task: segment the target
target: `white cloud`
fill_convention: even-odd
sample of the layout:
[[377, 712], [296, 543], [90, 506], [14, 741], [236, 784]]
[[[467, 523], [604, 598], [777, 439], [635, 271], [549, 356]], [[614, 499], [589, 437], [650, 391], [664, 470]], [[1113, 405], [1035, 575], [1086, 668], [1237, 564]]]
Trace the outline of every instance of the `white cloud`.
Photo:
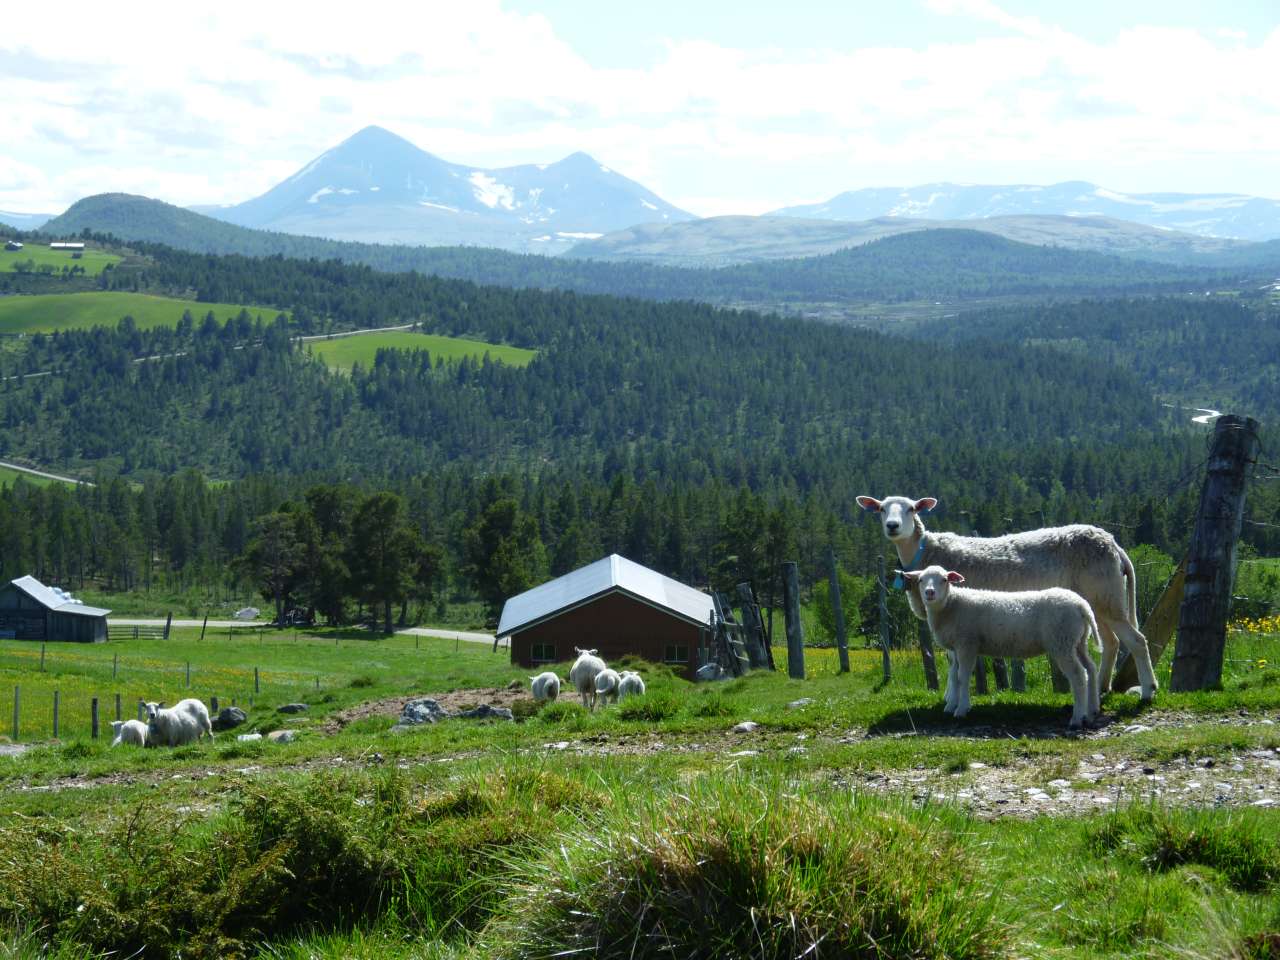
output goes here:
[[1232, 189], [1275, 194], [1273, 172], [1280, 157], [1280, 29], [1255, 42], [1233, 29], [1132, 28], [1105, 42], [1082, 40], [1043, 18], [1015, 16], [988, 0], [927, 0], [933, 16], [975, 21], [982, 35], [974, 41], [844, 49], [748, 51], [676, 37], [647, 68], [601, 69], [566, 44], [546, 18], [505, 12], [495, 0], [406, 6], [373, 0], [333, 15], [316, 6], [230, 2], [198, 11], [149, 1], [121, 9], [72, 1], [55, 27], [30, 3], [7, 10], [0, 38], [0, 131], [0, 208], [55, 211], [86, 193], [125, 189], [184, 204], [238, 201], [260, 193], [363, 125], [379, 123], [449, 160], [481, 166], [548, 161], [580, 149], [697, 213], [758, 210], [863, 186], [950, 179], [1035, 182], [1081, 177], [1121, 189]]

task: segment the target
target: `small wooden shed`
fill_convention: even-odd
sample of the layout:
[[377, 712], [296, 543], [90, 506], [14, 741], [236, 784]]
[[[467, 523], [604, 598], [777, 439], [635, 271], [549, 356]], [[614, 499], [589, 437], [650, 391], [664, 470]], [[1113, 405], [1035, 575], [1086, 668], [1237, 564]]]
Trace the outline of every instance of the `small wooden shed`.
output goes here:
[[43, 641], [101, 642], [108, 640], [107, 610], [85, 605], [63, 593], [47, 586], [30, 576], [23, 576], [0, 588], [0, 638]]
[[653, 662], [668, 664], [689, 679], [694, 679], [700, 628], [707, 625], [714, 607], [711, 596], [616, 554], [614, 554], [506, 600], [499, 625], [498, 637], [510, 637], [511, 663], [530, 668], [574, 659], [574, 648], [596, 648], [607, 662], [628, 654]]

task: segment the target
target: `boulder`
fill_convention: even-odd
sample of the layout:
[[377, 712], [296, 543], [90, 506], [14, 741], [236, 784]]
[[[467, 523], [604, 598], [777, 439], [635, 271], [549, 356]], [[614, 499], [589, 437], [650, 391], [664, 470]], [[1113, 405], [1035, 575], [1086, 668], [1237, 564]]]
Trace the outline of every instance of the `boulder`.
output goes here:
[[242, 742], [255, 742], [263, 739], [262, 733], [256, 733], [241, 734], [236, 737], [237, 741]]
[[295, 714], [304, 712], [308, 710], [309, 706], [304, 703], [288, 703], [277, 708], [278, 712], [286, 714]]
[[293, 730], [275, 730], [267, 734], [267, 738], [270, 742], [277, 743], [289, 743], [297, 740], [297, 733]]
[[459, 712], [453, 716], [466, 719], [489, 719], [514, 721], [513, 712], [509, 708], [501, 707], [495, 707], [486, 703], [469, 710]]
[[407, 702], [404, 706], [397, 726], [409, 726], [427, 723], [434, 723], [448, 718], [449, 714], [433, 698], [420, 698]]
[[753, 721], [742, 721], [733, 727], [731, 732], [736, 733], [750, 733], [754, 731], [758, 728], [759, 724]]
[[728, 673], [723, 669], [719, 663], [712, 662], [705, 664], [697, 669], [695, 676], [696, 681], [701, 682], [727, 679]]
[[221, 709], [212, 722], [213, 729], [217, 731], [231, 729], [244, 723], [247, 719], [247, 715], [244, 710], [234, 706], [230, 706]]

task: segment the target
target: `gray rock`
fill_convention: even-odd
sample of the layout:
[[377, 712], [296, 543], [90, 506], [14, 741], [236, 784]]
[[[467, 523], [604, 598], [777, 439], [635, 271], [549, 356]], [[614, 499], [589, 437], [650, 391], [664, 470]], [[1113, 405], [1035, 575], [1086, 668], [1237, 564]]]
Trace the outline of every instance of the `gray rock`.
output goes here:
[[242, 742], [255, 742], [263, 739], [262, 733], [249, 733], [247, 734], [241, 734], [236, 737], [237, 741]]
[[288, 714], [293, 714], [305, 712], [310, 708], [306, 703], [288, 703], [277, 708], [278, 712]]
[[755, 731], [759, 725], [753, 721], [743, 721], [733, 727], [731, 732], [736, 733], [749, 733]]
[[247, 719], [247, 713], [238, 707], [230, 706], [221, 709], [211, 723], [214, 730], [228, 730], [243, 724]]
[[462, 711], [453, 715], [458, 718], [469, 719], [492, 719], [514, 721], [513, 713], [509, 708], [501, 707], [495, 707], [486, 703], [469, 710]]
[[433, 698], [419, 698], [406, 703], [402, 709], [402, 713], [397, 725], [401, 727], [417, 725], [425, 723], [434, 723], [448, 718], [449, 714]]
[[270, 742], [277, 743], [285, 743], [294, 742], [297, 738], [297, 733], [293, 730], [275, 730], [267, 734], [267, 738]]
[[804, 697], [788, 703], [787, 706], [788, 709], [798, 709], [814, 702], [813, 698]]
[[698, 668], [695, 674], [695, 679], [700, 682], [707, 681], [713, 681], [727, 679], [728, 675], [726, 671], [717, 663], [708, 663]]

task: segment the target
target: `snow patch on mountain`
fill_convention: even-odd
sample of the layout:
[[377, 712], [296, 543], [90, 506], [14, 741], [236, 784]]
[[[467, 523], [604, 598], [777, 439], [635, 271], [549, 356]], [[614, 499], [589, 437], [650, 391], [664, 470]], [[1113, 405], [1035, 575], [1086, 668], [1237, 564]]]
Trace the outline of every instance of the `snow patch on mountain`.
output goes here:
[[307, 203], [312, 204], [316, 204], [322, 197], [335, 192], [333, 188], [328, 185], [317, 190], [308, 198]]
[[495, 178], [477, 170], [472, 172], [468, 178], [468, 182], [472, 184], [474, 194], [477, 200], [491, 209], [501, 208], [512, 211], [515, 207], [513, 189], [509, 186], [499, 183]]

